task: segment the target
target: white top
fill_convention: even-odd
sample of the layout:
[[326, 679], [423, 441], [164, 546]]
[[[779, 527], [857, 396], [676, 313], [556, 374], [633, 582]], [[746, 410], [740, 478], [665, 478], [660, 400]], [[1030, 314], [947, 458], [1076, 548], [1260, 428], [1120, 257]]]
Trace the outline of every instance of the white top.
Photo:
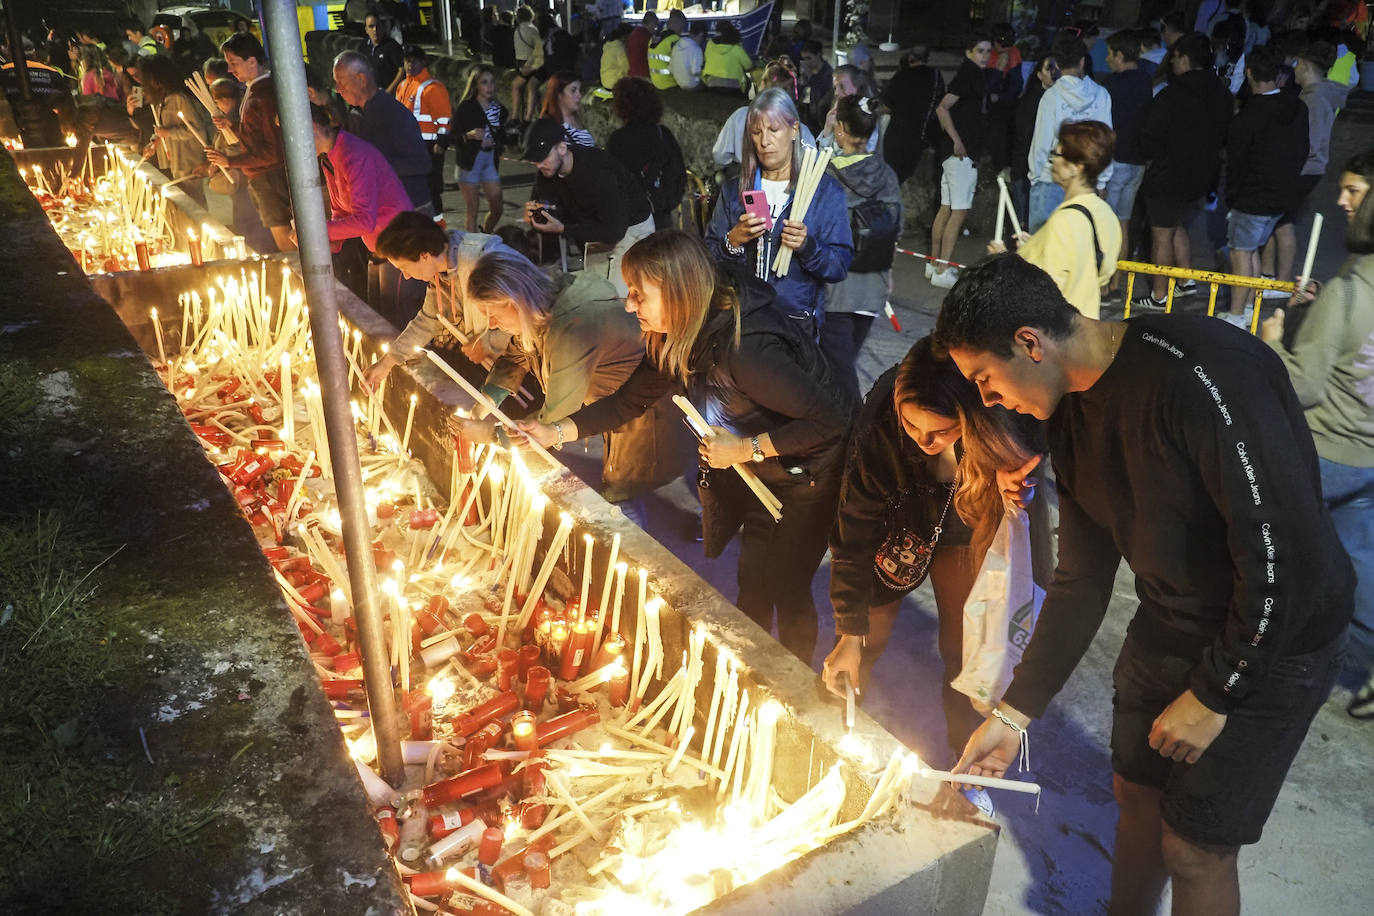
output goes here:
[[671, 52], [670, 67], [673, 76], [678, 86], [685, 89], [696, 89], [701, 81], [700, 77], [704, 64], [704, 51], [698, 43], [689, 36], [685, 36], [674, 45]]
[[771, 217], [774, 224], [780, 219], [790, 197], [787, 191], [788, 181], [766, 180], [761, 180], [760, 184], [768, 202]]

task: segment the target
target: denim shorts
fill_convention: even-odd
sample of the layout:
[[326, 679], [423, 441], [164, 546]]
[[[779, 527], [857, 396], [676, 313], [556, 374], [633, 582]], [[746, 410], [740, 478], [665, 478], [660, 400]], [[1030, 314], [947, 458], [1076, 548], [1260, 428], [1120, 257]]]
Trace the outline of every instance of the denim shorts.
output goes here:
[[488, 182], [499, 182], [500, 178], [492, 149], [479, 152], [471, 169], [460, 169], [459, 184], [476, 184]]
[[1135, 199], [1143, 178], [1145, 166], [1113, 161], [1111, 176], [1108, 180], [1105, 189], [1105, 199], [1119, 220], [1130, 220]]
[[1147, 744], [1156, 717], [1186, 690], [1205, 647], [1176, 652], [1152, 646], [1129, 632], [1113, 671], [1112, 767], [1126, 781], [1162, 790], [1162, 818], [1177, 834], [1198, 845], [1238, 846], [1257, 842], [1289, 769], [1318, 710], [1328, 696], [1344, 660], [1344, 634], [1318, 650], [1276, 660], [1262, 682], [1230, 713], [1220, 734], [1194, 764], [1176, 762], [1159, 754]]
[[1262, 247], [1272, 234], [1281, 217], [1277, 215], [1254, 215], [1231, 209], [1227, 215], [1227, 244], [1232, 250], [1247, 251], [1255, 251]]

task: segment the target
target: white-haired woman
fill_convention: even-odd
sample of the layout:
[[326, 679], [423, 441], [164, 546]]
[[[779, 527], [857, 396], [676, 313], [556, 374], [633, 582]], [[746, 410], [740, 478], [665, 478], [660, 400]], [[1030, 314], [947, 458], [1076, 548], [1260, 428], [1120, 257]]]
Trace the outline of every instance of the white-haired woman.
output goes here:
[[[823, 175], [803, 219], [793, 218], [792, 210], [802, 158], [801, 127], [795, 103], [785, 91], [773, 87], [761, 93], [750, 106], [745, 125], [740, 177], [726, 182], [721, 191], [705, 238], [709, 252], [722, 262], [746, 263], [755, 276], [773, 285], [778, 305], [788, 317], [801, 321], [813, 338], [824, 320], [824, 288], [845, 278], [854, 251], [844, 190], [831, 175]], [[784, 247], [794, 251], [787, 272], [779, 277], [772, 267], [777, 252]], [[751, 214], [746, 207], [745, 194], [757, 201], [766, 200], [769, 218]]]
[[[483, 389], [498, 405], [520, 386], [527, 374], [534, 376], [545, 392], [545, 402], [534, 419], [554, 430], [553, 446], [560, 447], [576, 434], [566, 419], [571, 413], [616, 391], [642, 362], [645, 350], [638, 322], [629, 314], [611, 282], [592, 273], [550, 273], [509, 249], [492, 249], [477, 259], [468, 278], [463, 308], [483, 314], [489, 327], [512, 335], [511, 345], [493, 364]], [[683, 458], [671, 447], [677, 441], [679, 453], [687, 446], [678, 420], [657, 409], [606, 433], [601, 494], [612, 502], [624, 502], [668, 482], [682, 473]], [[497, 438], [497, 429], [490, 421], [453, 418], [453, 425], [471, 441], [490, 442]], [[625, 505], [626, 514], [639, 522], [637, 507]]]

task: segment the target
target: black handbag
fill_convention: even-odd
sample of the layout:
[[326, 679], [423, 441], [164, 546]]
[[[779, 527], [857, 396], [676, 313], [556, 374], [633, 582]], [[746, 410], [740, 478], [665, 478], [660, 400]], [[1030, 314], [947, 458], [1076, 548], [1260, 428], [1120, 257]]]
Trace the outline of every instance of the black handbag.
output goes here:
[[949, 486], [949, 496], [928, 539], [917, 534], [908, 527], [910, 492], [904, 490], [889, 504], [884, 526], [885, 534], [875, 553], [874, 569], [877, 577], [889, 589], [900, 592], [912, 591], [925, 580], [958, 484], [959, 471], [956, 467], [955, 479]]

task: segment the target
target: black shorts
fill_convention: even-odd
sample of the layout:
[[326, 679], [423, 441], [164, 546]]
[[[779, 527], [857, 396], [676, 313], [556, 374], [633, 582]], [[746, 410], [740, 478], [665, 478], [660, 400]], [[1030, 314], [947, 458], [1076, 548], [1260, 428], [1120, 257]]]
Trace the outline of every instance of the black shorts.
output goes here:
[[1195, 764], [1178, 763], [1164, 757], [1148, 745], [1149, 734], [1158, 715], [1188, 688], [1190, 675], [1198, 663], [1200, 652], [1175, 655], [1157, 650], [1128, 634], [1115, 666], [1111, 746], [1113, 771], [1129, 782], [1161, 789], [1162, 819], [1182, 837], [1196, 844], [1235, 846], [1257, 843], [1289, 768], [1304, 739], [1311, 722], [1328, 695], [1343, 661], [1344, 636], [1316, 651], [1279, 660], [1258, 688], [1230, 713], [1222, 731]]
[[1178, 201], [1166, 198], [1145, 196], [1145, 213], [1151, 227], [1160, 229], [1175, 228], [1188, 225], [1202, 206], [1201, 200], [1185, 201]]
[[250, 197], [264, 225], [268, 228], [290, 225], [292, 220], [291, 197], [285, 168], [279, 168], [255, 176], [249, 179], [248, 186]]

